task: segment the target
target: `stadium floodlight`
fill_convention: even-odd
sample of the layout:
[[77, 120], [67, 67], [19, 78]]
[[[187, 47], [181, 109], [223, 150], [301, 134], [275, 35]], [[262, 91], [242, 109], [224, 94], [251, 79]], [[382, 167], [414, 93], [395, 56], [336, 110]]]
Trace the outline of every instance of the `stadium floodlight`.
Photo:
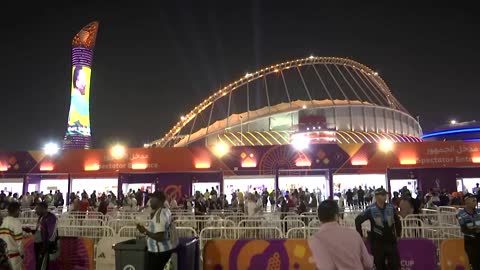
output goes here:
[[116, 159], [120, 159], [124, 157], [126, 153], [126, 149], [125, 146], [118, 144], [112, 147], [110, 152], [113, 158]]
[[57, 143], [50, 142], [45, 145], [43, 151], [44, 149], [45, 154], [51, 156], [57, 154], [59, 152], [60, 148]]
[[310, 141], [308, 137], [304, 134], [293, 134], [292, 137], [291, 143], [295, 149], [299, 150], [299, 151], [307, 149], [310, 143]]
[[222, 142], [220, 142], [216, 144], [213, 149], [213, 152], [216, 156], [221, 157], [225, 155], [229, 152], [230, 149], [228, 145]]
[[457, 124], [457, 121], [456, 120], [452, 120], [451, 119], [450, 124], [453, 125]]
[[394, 142], [390, 140], [386, 139], [381, 141], [380, 141], [379, 145], [379, 149], [384, 152], [389, 152], [393, 150]]

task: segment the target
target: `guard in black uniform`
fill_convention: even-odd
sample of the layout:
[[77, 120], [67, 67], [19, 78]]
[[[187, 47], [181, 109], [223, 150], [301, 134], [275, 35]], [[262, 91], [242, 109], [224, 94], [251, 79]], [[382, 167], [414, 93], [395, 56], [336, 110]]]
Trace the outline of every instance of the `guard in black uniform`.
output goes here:
[[390, 204], [386, 203], [386, 190], [382, 188], [375, 189], [375, 203], [370, 206], [355, 219], [356, 229], [363, 238], [362, 225], [365, 221], [369, 220], [371, 224], [371, 230], [369, 233], [368, 238], [374, 258], [374, 263], [377, 270], [396, 270], [400, 269], [400, 261], [397, 248], [397, 237], [400, 237], [402, 228], [400, 219], [394, 206]]
[[460, 210], [457, 216], [459, 223], [461, 227], [461, 230], [464, 235], [464, 244], [465, 250], [468, 256], [471, 267], [474, 270], [480, 270], [480, 209], [477, 209], [477, 200], [474, 194], [468, 193], [464, 195], [464, 199], [465, 205], [464, 209]]

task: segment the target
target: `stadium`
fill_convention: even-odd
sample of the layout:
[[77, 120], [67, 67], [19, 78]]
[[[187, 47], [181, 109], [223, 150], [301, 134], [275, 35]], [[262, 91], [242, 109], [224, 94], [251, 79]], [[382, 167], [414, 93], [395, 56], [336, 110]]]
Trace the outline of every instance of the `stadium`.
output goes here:
[[279, 145], [308, 140], [314, 143], [377, 143], [384, 139], [396, 142], [419, 142], [422, 132], [420, 125], [408, 112], [392, 94], [387, 85], [377, 73], [360, 63], [344, 58], [311, 56], [270, 66], [244, 76], [212, 94], [188, 113], [181, 117], [180, 121], [161, 138], [152, 142], [151, 147], [184, 147], [194, 145], [212, 146], [221, 143], [236, 146]]

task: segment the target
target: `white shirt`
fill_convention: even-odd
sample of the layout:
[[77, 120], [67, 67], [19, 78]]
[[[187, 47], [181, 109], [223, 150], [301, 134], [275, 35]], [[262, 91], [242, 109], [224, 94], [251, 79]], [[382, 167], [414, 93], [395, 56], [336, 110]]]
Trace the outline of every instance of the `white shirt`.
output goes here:
[[23, 234], [22, 225], [19, 219], [9, 216], [8, 216], [3, 219], [3, 222], [0, 228], [0, 238], [7, 243], [7, 254], [14, 254], [18, 253], [22, 256], [24, 254], [23, 247], [22, 238], [23, 240]]
[[150, 220], [148, 229], [151, 233], [155, 233], [164, 232], [164, 240], [160, 241], [157, 241], [147, 236], [147, 247], [149, 252], [157, 253], [162, 252], [168, 251], [173, 249], [173, 246], [170, 240], [169, 230], [172, 222], [172, 216], [170, 210], [166, 208], [161, 208], [156, 211], [152, 219]]

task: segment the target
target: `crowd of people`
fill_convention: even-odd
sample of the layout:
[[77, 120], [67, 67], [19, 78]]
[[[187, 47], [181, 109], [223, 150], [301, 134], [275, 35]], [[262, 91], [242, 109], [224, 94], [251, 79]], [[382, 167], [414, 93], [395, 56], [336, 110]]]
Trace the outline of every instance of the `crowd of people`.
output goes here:
[[[415, 191], [416, 196], [406, 187], [394, 192], [387, 203], [388, 192], [382, 187], [377, 189], [360, 187], [348, 189], [343, 193], [336, 194], [339, 200], [334, 200], [332, 196], [323, 201], [320, 193], [301, 189], [295, 189], [283, 192], [279, 190], [244, 192], [238, 190], [232, 193], [232, 198], [229, 203], [224, 194], [215, 186], [202, 193], [198, 191], [192, 196], [185, 194], [180, 198], [171, 197], [162, 192], [137, 191], [131, 190], [118, 197], [112, 192], [102, 193], [93, 192], [89, 195], [86, 191], [69, 194], [70, 211], [85, 212], [89, 210], [99, 211], [105, 214], [111, 209], [122, 207], [127, 210], [152, 212], [152, 220], [149, 227], [138, 226], [139, 232], [144, 233], [152, 245], [149, 249], [149, 259], [152, 265], [164, 265], [172, 253], [173, 245], [166, 245], [164, 249], [155, 248], [154, 242], [164, 242], [168, 244], [174, 232], [164, 230], [173, 226], [170, 209], [184, 209], [191, 210], [197, 215], [204, 215], [213, 210], [231, 209], [252, 217], [261, 215], [266, 211], [280, 211], [284, 217], [292, 208], [299, 214], [312, 210], [316, 210], [322, 225], [317, 233], [309, 241], [315, 261], [322, 261], [320, 269], [327, 269], [324, 263], [327, 255], [335, 260], [329, 260], [336, 268], [349, 269], [369, 269], [375, 265], [376, 269], [398, 269], [399, 260], [396, 242], [402, 231], [399, 217], [405, 217], [411, 214], [418, 214], [422, 208], [434, 209], [440, 206], [455, 205], [464, 205], [458, 216], [460, 227], [465, 236], [465, 247], [473, 269], [479, 269], [477, 254], [480, 250], [480, 211], [476, 208], [480, 190], [477, 183], [477, 188], [471, 193], [464, 194], [461, 192], [447, 193], [445, 189], [432, 189], [423, 195], [420, 189]], [[63, 206], [65, 202], [61, 191], [45, 193], [33, 192], [22, 195], [0, 192], [0, 209], [7, 209], [8, 215], [1, 220], [0, 233], [0, 269], [21, 269], [24, 253], [21, 240], [23, 235], [30, 233], [36, 236], [34, 245], [37, 267], [48, 265], [58, 252], [57, 217], [48, 211], [49, 207]], [[345, 257], [344, 247], [363, 237], [361, 224], [368, 220], [372, 227], [368, 237], [373, 257], [361, 246], [357, 249], [351, 249], [350, 255]], [[360, 236], [354, 237], [351, 232], [338, 226], [338, 220], [345, 208], [361, 211], [354, 221]], [[33, 228], [23, 227], [18, 218], [22, 208], [34, 209], [39, 217], [37, 226]], [[331, 254], [344, 254], [339, 257]], [[339, 252], [333, 253], [336, 248]], [[161, 252], [163, 257], [158, 257]]]

